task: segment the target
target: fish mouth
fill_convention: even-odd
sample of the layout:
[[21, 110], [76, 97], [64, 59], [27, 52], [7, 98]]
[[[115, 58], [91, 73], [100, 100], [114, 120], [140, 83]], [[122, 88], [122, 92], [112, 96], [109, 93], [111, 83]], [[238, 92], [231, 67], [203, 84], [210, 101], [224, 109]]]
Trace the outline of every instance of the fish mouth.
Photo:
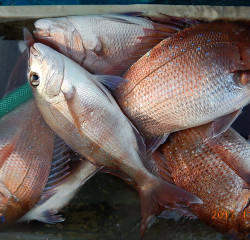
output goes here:
[[42, 29], [38, 28], [37, 29], [33, 31], [34, 36], [37, 38], [46, 38], [44, 37], [48, 38], [46, 37], [51, 37], [50, 34], [51, 33], [47, 30]]

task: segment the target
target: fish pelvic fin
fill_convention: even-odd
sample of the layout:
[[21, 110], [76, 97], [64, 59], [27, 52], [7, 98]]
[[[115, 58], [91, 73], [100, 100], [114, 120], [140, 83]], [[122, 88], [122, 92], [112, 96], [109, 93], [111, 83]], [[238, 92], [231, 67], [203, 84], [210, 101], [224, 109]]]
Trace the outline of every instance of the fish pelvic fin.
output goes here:
[[203, 202], [197, 197], [191, 193], [159, 178], [155, 177], [152, 174], [153, 178], [150, 181], [147, 179], [142, 186], [139, 186], [139, 192], [141, 204], [141, 213], [142, 217], [141, 228], [141, 236], [142, 238], [148, 226], [152, 219], [155, 215], [159, 215], [159, 207], [163, 207], [167, 204], [176, 202], [187, 203], [197, 203], [202, 204]]

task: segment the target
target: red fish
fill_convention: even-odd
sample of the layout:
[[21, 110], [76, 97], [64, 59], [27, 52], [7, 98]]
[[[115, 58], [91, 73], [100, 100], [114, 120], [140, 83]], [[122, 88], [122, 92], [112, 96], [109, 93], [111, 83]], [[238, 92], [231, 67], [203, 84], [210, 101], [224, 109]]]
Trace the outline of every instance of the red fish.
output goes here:
[[211, 124], [201, 126], [181, 131], [172, 134], [166, 142], [161, 146], [166, 160], [160, 161], [161, 164], [167, 164], [176, 185], [181, 187], [201, 198], [204, 204], [188, 204], [199, 219], [211, 227], [222, 233], [234, 232], [239, 238], [250, 233], [250, 209], [249, 205], [250, 193], [250, 185], [244, 180], [250, 177], [245, 173], [249, 172], [250, 150], [250, 143], [247, 141], [231, 128], [217, 137], [211, 139], [207, 139], [211, 126]]
[[53, 152], [54, 140], [54, 134], [42, 118], [33, 100], [31, 100], [14, 110], [0, 119], [0, 130], [1, 134], [0, 139], [0, 228], [6, 227], [17, 220], [30, 210], [30, 204], [38, 201], [48, 180]]
[[241, 111], [242, 107], [250, 103], [250, 55], [249, 46], [250, 32], [248, 27], [243, 24], [228, 22], [215, 22], [199, 24], [187, 28], [164, 40], [156, 46], [130, 67], [123, 77], [129, 81], [114, 90], [114, 95], [119, 105], [125, 114], [135, 125], [147, 140], [148, 148], [152, 151], [158, 147], [167, 137], [169, 133], [208, 123], [214, 121], [213, 128], [209, 137], [214, 137], [227, 129], [238, 115]]

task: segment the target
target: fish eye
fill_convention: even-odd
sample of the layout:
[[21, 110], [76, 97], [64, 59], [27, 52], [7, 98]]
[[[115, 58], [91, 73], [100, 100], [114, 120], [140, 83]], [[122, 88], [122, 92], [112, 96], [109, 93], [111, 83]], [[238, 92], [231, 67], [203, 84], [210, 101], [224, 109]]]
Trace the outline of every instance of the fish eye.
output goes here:
[[36, 73], [32, 72], [30, 75], [30, 83], [34, 86], [38, 86], [40, 82], [39, 75]]

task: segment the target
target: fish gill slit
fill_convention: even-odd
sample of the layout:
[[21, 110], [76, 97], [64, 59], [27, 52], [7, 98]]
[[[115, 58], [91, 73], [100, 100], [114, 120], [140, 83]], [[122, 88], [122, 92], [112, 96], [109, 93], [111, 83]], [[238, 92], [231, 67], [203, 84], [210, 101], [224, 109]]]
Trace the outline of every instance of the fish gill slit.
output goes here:
[[[25, 190], [20, 187], [24, 185], [23, 184], [25, 180], [30, 172], [31, 166], [31, 164], [32, 166], [31, 161], [24, 177], [23, 178], [21, 182], [17, 187], [15, 191], [13, 193], [15, 196], [20, 189], [21, 188], [21, 192], [23, 192], [23, 190]], [[32, 190], [34, 189], [32, 188], [31, 188]], [[30, 177], [29, 180], [30, 182]], [[26, 192], [27, 194], [27, 191]]]

